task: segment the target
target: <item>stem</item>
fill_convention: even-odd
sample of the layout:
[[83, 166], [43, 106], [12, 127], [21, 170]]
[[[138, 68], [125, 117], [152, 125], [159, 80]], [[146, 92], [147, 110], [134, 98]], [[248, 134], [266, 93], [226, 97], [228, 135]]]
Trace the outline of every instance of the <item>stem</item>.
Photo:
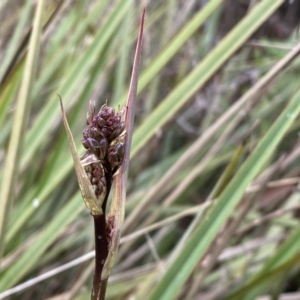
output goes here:
[[106, 289], [107, 279], [101, 280], [101, 276], [104, 265], [108, 255], [108, 244], [106, 230], [106, 225], [105, 214], [100, 215], [93, 215], [94, 220], [95, 238], [95, 270], [91, 300], [105, 300], [105, 293]]
[[[104, 300], [109, 273], [115, 257], [119, 242], [120, 236], [121, 224], [123, 223], [126, 185], [126, 172], [127, 172], [133, 127], [134, 111], [134, 106], [137, 90], [138, 74], [141, 52], [141, 48], [145, 11], [145, 7], [142, 16], [133, 67], [132, 75], [127, 102], [127, 109], [125, 122], [127, 131], [125, 141], [125, 156], [120, 167], [120, 174], [117, 175], [120, 182], [117, 185], [116, 199], [112, 201], [111, 210], [112, 213], [106, 222], [106, 206], [109, 193], [111, 189], [114, 174], [117, 170], [116, 168], [112, 168], [107, 157], [103, 163], [103, 166], [105, 170], [106, 182], [107, 185], [106, 196], [102, 204], [102, 209], [103, 215], [94, 215], [95, 237], [95, 272], [91, 300]], [[105, 278], [101, 280], [104, 263], [108, 258], [108, 264], [104, 273]], [[112, 234], [116, 225], [116, 218], [118, 221], [118, 226], [114, 234]], [[109, 251], [110, 249], [110, 256], [108, 257]]]
[[106, 211], [106, 206], [108, 197], [112, 184], [112, 171], [109, 162], [105, 160], [104, 165], [106, 172], [107, 190], [105, 198], [102, 205], [103, 214], [99, 215], [93, 215], [94, 221], [95, 246], [95, 270], [91, 300], [104, 300], [108, 278], [101, 280], [102, 275], [102, 271], [109, 252], [108, 245], [109, 244], [107, 232]]
[[112, 186], [113, 176], [113, 172], [109, 162], [107, 161], [109, 160], [105, 160], [103, 163], [103, 165], [106, 171], [105, 173], [106, 179], [107, 189], [106, 196], [104, 200], [102, 205], [102, 209], [105, 217], [106, 215], [106, 206], [109, 194]]

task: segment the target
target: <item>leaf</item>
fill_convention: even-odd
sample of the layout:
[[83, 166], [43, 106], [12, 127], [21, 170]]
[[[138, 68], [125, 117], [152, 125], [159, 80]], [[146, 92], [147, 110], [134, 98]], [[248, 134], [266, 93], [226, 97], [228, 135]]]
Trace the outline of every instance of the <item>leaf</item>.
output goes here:
[[92, 186], [88, 177], [80, 160], [76, 147], [72, 134], [69, 127], [63, 106], [62, 100], [60, 96], [59, 96], [62, 115], [63, 117], [63, 122], [66, 130], [70, 148], [72, 155], [74, 163], [75, 170], [78, 182], [82, 196], [86, 206], [91, 212], [92, 215], [102, 215], [103, 213], [101, 206], [98, 207], [97, 202], [97, 198], [93, 190]]
[[22, 36], [22, 32], [25, 26], [28, 19], [29, 19], [32, 6], [32, 2], [29, 0], [27, 0], [23, 10], [22, 12], [23, 12], [19, 22], [18, 23], [17, 27], [14, 32], [13, 36], [7, 48], [6, 55], [2, 58], [2, 62], [0, 68], [0, 82], [4, 81], [3, 80], [4, 74], [6, 73], [7, 69], [16, 53], [15, 52], [20, 41]]
[[12, 132], [6, 158], [4, 170], [5, 177], [4, 175], [2, 182], [0, 198], [0, 258], [1, 260], [4, 244], [4, 239], [7, 219], [8, 219], [14, 196], [15, 187], [19, 166], [20, 158], [22, 151], [24, 134], [26, 127], [30, 108], [30, 104], [33, 82], [36, 74], [37, 62], [37, 58], [39, 53], [40, 39], [40, 35], [42, 24], [42, 17], [44, 6], [44, 1], [40, 0], [37, 6], [33, 24], [33, 29], [29, 45], [28, 54], [26, 61], [23, 78], [20, 90], [19, 92], [17, 105]]
[[[285, 264], [288, 264], [290, 268], [297, 262], [299, 262], [299, 253], [298, 255], [300, 244], [300, 226], [298, 226], [290, 235], [280, 246], [274, 255], [269, 259], [266, 262], [260, 271], [257, 272], [247, 283], [231, 293], [228, 297], [228, 299], [241, 299], [241, 295], [249, 297], [251, 290], [251, 295], [257, 295], [260, 290], [259, 288], [261, 285], [263, 277], [268, 280], [269, 276], [272, 278], [271, 276], [274, 271], [276, 276], [277, 270], [282, 268], [285, 269]], [[290, 259], [293, 264], [289, 264]]]
[[208, 213], [205, 219], [196, 230], [182, 251], [174, 261], [150, 295], [148, 300], [160, 299], [164, 300], [171, 299], [175, 296], [180, 289], [199, 261], [203, 257], [209, 246], [240, 200], [248, 185], [249, 185], [272, 154], [278, 144], [297, 116], [300, 110], [300, 91], [298, 91], [289, 104], [281, 114], [276, 121], [263, 138], [229, 184], [222, 193], [216, 205]]
[[[104, 24], [98, 31], [92, 43], [82, 56], [73, 63], [68, 70], [68, 71], [58, 90], [60, 94], [68, 100], [84, 79], [87, 72], [89, 71], [99, 54], [100, 49], [104, 48], [110, 38], [112, 37], [128, 7], [128, 1], [119, 1], [113, 9]], [[28, 134], [26, 141], [26, 154], [22, 159], [22, 165], [28, 163], [36, 150], [45, 139], [53, 121], [58, 112], [56, 102], [52, 99], [47, 102], [45, 106], [36, 119], [34, 124]]]
[[12, 266], [3, 274], [1, 274], [0, 281], [0, 291], [4, 291], [10, 288], [14, 285], [28, 273], [37, 263], [41, 258], [43, 254], [46, 250], [54, 241], [64, 229], [66, 225], [72, 222], [76, 217], [82, 211], [83, 205], [80, 205], [80, 196], [77, 192], [71, 200], [66, 204], [61, 209], [54, 217], [42, 230], [38, 235], [35, 240], [33, 244], [23, 253], [18, 258]]
[[126, 185], [129, 161], [130, 157], [130, 152], [134, 121], [135, 104], [136, 100], [138, 80], [139, 68], [141, 56], [143, 31], [145, 15], [145, 7], [142, 14], [141, 20], [135, 55], [127, 101], [125, 121], [125, 147], [124, 158], [119, 170], [115, 177], [113, 185], [114, 192], [108, 218], [113, 218], [114, 222], [113, 223], [111, 243], [109, 248], [109, 252], [102, 275], [102, 278], [108, 278], [116, 256], [121, 234], [121, 230], [124, 218], [125, 211], [126, 189]]
[[159, 129], [166, 124], [191, 97], [205, 84], [226, 61], [255, 31], [274, 11], [284, 0], [265, 0], [256, 5], [250, 13], [210, 52], [188, 76], [173, 89], [170, 93], [155, 109], [137, 129], [133, 137], [132, 151], [131, 156], [134, 157], [141, 148], [145, 146], [148, 141], [152, 138], [157, 131]]
[[212, 0], [207, 2], [205, 6], [184, 26], [166, 46], [153, 61], [146, 70], [142, 73], [140, 77], [138, 89], [138, 93], [145, 89], [145, 88], [149, 83], [163, 68], [175, 55], [181, 48], [184, 44], [190, 38], [221, 4], [222, 4], [223, 0]]

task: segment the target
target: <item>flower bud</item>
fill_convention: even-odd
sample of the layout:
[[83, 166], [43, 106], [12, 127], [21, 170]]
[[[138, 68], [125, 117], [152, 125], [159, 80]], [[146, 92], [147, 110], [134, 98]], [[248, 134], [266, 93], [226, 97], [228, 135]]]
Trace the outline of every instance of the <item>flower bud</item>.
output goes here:
[[97, 117], [97, 124], [100, 129], [105, 126], [106, 126], [106, 122], [102, 117], [98, 116]]
[[89, 165], [88, 165], [91, 169], [92, 171], [88, 173], [87, 174], [89, 178], [96, 196], [98, 197], [96, 198], [101, 198], [103, 195], [103, 193], [106, 193], [106, 183], [105, 172], [103, 167], [101, 163], [97, 162], [98, 163], [93, 163]]
[[89, 149], [90, 147], [90, 145], [87, 139], [85, 138], [84, 137], [81, 141], [81, 142], [85, 149]]
[[83, 132], [83, 136], [86, 140], [89, 136], [89, 134], [87, 129], [84, 129]]
[[110, 117], [107, 121], [106, 123], [108, 127], [110, 127], [114, 125], [115, 123], [115, 118], [114, 117]]
[[115, 115], [115, 110], [111, 107], [104, 105], [106, 106], [101, 108], [99, 113], [102, 118], [106, 120]]
[[100, 129], [100, 133], [102, 136], [106, 138], [107, 137], [110, 135], [110, 132], [108, 128], [106, 127], [104, 127]]
[[116, 167], [121, 165], [124, 155], [125, 147], [124, 149], [124, 144], [120, 142], [114, 145], [110, 148], [109, 147], [108, 154], [108, 160], [110, 163], [112, 167]]
[[93, 138], [97, 139], [97, 138], [101, 137], [101, 135], [99, 131], [96, 127], [91, 127], [90, 130], [90, 134]]
[[123, 132], [125, 127], [124, 122], [121, 122], [116, 124], [113, 132], [110, 137], [112, 140], [120, 136], [122, 132]]
[[103, 138], [102, 138], [99, 143], [99, 158], [100, 160], [104, 160], [105, 157], [107, 153], [108, 149], [108, 143], [107, 139]]
[[99, 150], [99, 143], [96, 139], [92, 138], [88, 138], [89, 148], [90, 150], [96, 154], [98, 154]]

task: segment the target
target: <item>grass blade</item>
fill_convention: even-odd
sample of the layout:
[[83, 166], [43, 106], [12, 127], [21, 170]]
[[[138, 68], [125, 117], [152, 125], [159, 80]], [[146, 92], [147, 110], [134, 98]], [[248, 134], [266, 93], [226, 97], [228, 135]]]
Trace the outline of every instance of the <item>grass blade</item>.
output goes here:
[[121, 230], [124, 218], [125, 210], [126, 190], [126, 186], [131, 144], [134, 122], [135, 106], [137, 91], [139, 68], [141, 57], [143, 32], [145, 15], [145, 8], [142, 14], [140, 26], [134, 61], [130, 85], [128, 94], [125, 124], [126, 135], [125, 138], [125, 149], [123, 161], [118, 173], [115, 178], [113, 183], [114, 191], [110, 211], [108, 218], [114, 218], [115, 222], [114, 226], [116, 230], [113, 234], [106, 264], [104, 268], [103, 277], [108, 278], [116, 256], [119, 245]]
[[32, 269], [45, 252], [46, 250], [54, 241], [57, 238], [64, 228], [67, 225], [75, 219], [77, 215], [81, 212], [84, 207], [82, 204], [81, 194], [77, 193], [46, 226], [40, 233], [34, 242], [18, 259], [0, 278], [0, 291], [4, 291], [12, 287]]
[[182, 106], [189, 100], [191, 96], [205, 84], [234, 52], [252, 35], [255, 31], [278, 7], [284, 0], [266, 0], [261, 2], [225, 37], [183, 81], [177, 86], [147, 118], [136, 131], [133, 137], [132, 153], [131, 156], [135, 156], [137, 153], [149, 140], [156, 133], [158, 129], [165, 125], [168, 120], [175, 115]]
[[44, 7], [44, 1], [42, 0], [38, 2], [33, 25], [33, 30], [29, 46], [28, 54], [24, 71], [25, 72], [19, 94], [17, 107], [14, 120], [14, 124], [7, 154], [4, 171], [5, 177], [3, 177], [1, 190], [0, 205], [0, 259], [2, 255], [4, 243], [5, 225], [7, 219], [10, 211], [9, 207], [12, 206], [13, 197], [19, 165], [19, 160], [23, 143], [24, 132], [26, 128], [29, 113], [32, 87], [34, 78], [36, 74], [37, 58], [39, 53], [40, 39], [40, 35], [42, 24], [42, 15]]
[[150, 300], [159, 299], [167, 300], [172, 299], [177, 293], [196, 265], [204, 254], [222, 226], [230, 215], [241, 198], [245, 190], [258, 173], [264, 164], [272, 154], [278, 144], [297, 116], [300, 110], [300, 90], [294, 97], [255, 149], [252, 154], [243, 165], [230, 183], [221, 195], [218, 202], [211, 210], [203, 222], [194, 233], [183, 250], [175, 260], [149, 297]]

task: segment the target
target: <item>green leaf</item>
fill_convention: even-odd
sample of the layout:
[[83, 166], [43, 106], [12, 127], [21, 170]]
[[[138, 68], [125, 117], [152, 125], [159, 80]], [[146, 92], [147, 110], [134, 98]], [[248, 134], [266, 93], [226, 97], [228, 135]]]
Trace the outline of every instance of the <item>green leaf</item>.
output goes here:
[[5, 176], [3, 177], [0, 198], [0, 258], [1, 260], [3, 249], [6, 223], [10, 212], [9, 206], [12, 206], [17, 175], [19, 167], [20, 155], [23, 145], [24, 132], [26, 128], [30, 108], [30, 104], [33, 82], [36, 74], [37, 58], [39, 53], [40, 39], [40, 35], [42, 24], [42, 15], [44, 7], [44, 1], [40, 0], [37, 6], [36, 13], [34, 19], [33, 28], [29, 46], [28, 54], [24, 71], [23, 79], [18, 98], [18, 102], [14, 119], [14, 123], [6, 158], [4, 172]]
[[[104, 48], [109, 39], [110, 39], [120, 23], [122, 18], [127, 10], [129, 1], [120, 1], [113, 9], [106, 22], [98, 31], [93, 42], [80, 58], [69, 68], [64, 80], [58, 90], [60, 95], [69, 102], [71, 96], [81, 83], [83, 81], [86, 74], [90, 69], [97, 58], [100, 50]], [[54, 95], [49, 102], [45, 106], [36, 119], [34, 125], [28, 134], [28, 138], [26, 140], [26, 152], [22, 159], [22, 165], [27, 163], [32, 157], [37, 148], [46, 137], [52, 123], [58, 112], [57, 102]]]
[[46, 250], [54, 241], [64, 229], [68, 224], [70, 224], [83, 209], [81, 194], [77, 193], [60, 211], [45, 227], [39, 234], [32, 245], [19, 257], [16, 261], [0, 278], [0, 291], [4, 291], [10, 288], [26, 275], [36, 264]]
[[3, 78], [3, 77], [15, 54], [15, 49], [16, 51], [18, 47], [17, 47], [20, 41], [22, 36], [22, 32], [30, 16], [30, 14], [32, 7], [32, 1], [28, 0], [27, 0], [21, 15], [20, 19], [12, 37], [5, 53], [6, 53], [2, 60], [0, 68], [0, 82], [2, 82]]
[[159, 299], [167, 300], [168, 299], [173, 299], [206, 251], [222, 226], [233, 211], [235, 207], [238, 203], [247, 187], [257, 175], [262, 167], [272, 154], [278, 144], [297, 116], [300, 110], [300, 90], [298, 92], [257, 146], [250, 157], [246, 161], [221, 195], [217, 203], [209, 212], [203, 222], [197, 229], [191, 237], [186, 246], [172, 264], [149, 297], [150, 300]]
[[[50, 158], [43, 174], [36, 185], [38, 188], [31, 192], [24, 195], [24, 205], [16, 209], [11, 221], [8, 232], [7, 231], [6, 241], [9, 242], [22, 227], [29, 220], [33, 213], [37, 211], [37, 208], [31, 205], [32, 199], [38, 198], [40, 206], [47, 198], [52, 193], [58, 188], [60, 183], [63, 181], [73, 168], [73, 163], [68, 151], [65, 151], [67, 141], [65, 137], [65, 133], [63, 132], [57, 141], [57, 145], [53, 150], [54, 155]], [[89, 82], [87, 82], [84, 89], [79, 97], [80, 98], [76, 106], [75, 111], [70, 112], [70, 127], [77, 123], [86, 107], [86, 99], [88, 99], [92, 90], [101, 74], [105, 71], [104, 67], [106, 55], [104, 54], [98, 56], [98, 59], [91, 73]], [[82, 147], [81, 142], [76, 142], [77, 148]], [[106, 51], [112, 51], [111, 44], [110, 44]]]
[[295, 262], [294, 256], [296, 256], [299, 263], [299, 254], [298, 254], [300, 246], [300, 226], [298, 226], [291, 234], [287, 240], [282, 244], [273, 256], [269, 259], [267, 261], [261, 270], [254, 275], [246, 284], [235, 291], [227, 298], [232, 299], [241, 299], [242, 295], [245, 297], [254, 296], [259, 294], [262, 281], [262, 277], [267, 279], [270, 273], [274, 273], [278, 269], [284, 268], [285, 264], [288, 264], [291, 259], [295, 265]]
[[224, 0], [211, 0], [183, 27], [167, 45], [151, 63], [149, 67], [141, 74], [138, 89], [139, 94], [149, 83], [175, 55], [187, 41], [211, 15], [220, 5]]
[[183, 81], [176, 87], [171, 92], [152, 113], [146, 119], [136, 131], [133, 137], [132, 151], [131, 156], [135, 156], [140, 149], [152, 138], [157, 131], [159, 129], [166, 124], [191, 97], [205, 84], [226, 61], [255, 31], [275, 10], [284, 0], [265, 0], [258, 5], [223, 39]]

